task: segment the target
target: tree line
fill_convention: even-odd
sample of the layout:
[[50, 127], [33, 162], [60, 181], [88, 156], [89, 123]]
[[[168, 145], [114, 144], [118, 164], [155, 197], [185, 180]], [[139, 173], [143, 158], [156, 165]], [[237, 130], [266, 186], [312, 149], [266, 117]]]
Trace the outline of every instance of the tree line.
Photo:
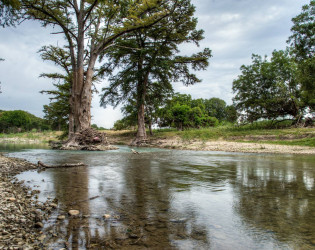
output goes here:
[[[152, 134], [152, 124], [156, 124], [161, 128], [165, 127], [172, 128], [177, 128], [178, 130], [182, 130], [192, 128], [199, 128], [214, 127], [223, 122], [235, 122], [237, 118], [235, 108], [231, 105], [226, 105], [225, 101], [219, 98], [203, 99], [202, 98], [196, 99], [192, 99], [191, 95], [175, 93], [161, 105], [153, 106], [146, 106], [145, 113], [145, 123], [149, 129], [151, 136]], [[122, 109], [124, 116], [121, 120], [116, 121], [113, 128], [117, 130], [129, 129], [137, 126], [137, 110], [135, 105], [130, 104], [123, 107]]]
[[0, 132], [3, 133], [15, 133], [20, 132], [35, 131], [39, 131], [50, 130], [51, 128], [48, 121], [44, 119], [37, 117], [34, 115], [22, 110], [6, 111], [0, 110]]

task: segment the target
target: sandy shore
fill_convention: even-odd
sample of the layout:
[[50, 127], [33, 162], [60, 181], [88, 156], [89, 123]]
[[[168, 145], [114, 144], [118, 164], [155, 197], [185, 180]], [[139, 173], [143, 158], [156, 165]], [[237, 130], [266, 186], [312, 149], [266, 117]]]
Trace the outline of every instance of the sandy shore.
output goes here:
[[159, 139], [151, 141], [150, 144], [152, 146], [162, 148], [166, 148], [182, 150], [189, 150], [212, 151], [239, 152], [256, 153], [262, 153], [285, 154], [315, 154], [315, 148], [302, 146], [295, 146], [281, 145], [261, 143], [256, 143], [236, 142], [220, 140], [214, 141], [208, 141], [194, 140], [186, 141], [179, 138], [173, 138], [169, 139]]

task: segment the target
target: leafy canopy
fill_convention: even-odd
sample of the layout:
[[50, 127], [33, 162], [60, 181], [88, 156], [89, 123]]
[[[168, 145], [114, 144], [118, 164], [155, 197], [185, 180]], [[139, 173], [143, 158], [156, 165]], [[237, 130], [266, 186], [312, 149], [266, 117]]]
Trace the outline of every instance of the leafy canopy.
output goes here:
[[267, 57], [262, 58], [260, 55], [252, 55], [252, 64], [245, 66], [246, 65], [241, 66], [241, 73], [236, 80], [233, 81], [233, 90], [236, 95], [233, 100], [237, 110], [244, 120], [251, 122], [261, 119], [269, 119], [273, 120], [279, 118], [292, 117], [297, 119], [303, 114], [305, 106], [301, 99], [300, 84], [297, 77], [297, 65], [288, 50], [284, 51], [274, 51], [269, 61]]

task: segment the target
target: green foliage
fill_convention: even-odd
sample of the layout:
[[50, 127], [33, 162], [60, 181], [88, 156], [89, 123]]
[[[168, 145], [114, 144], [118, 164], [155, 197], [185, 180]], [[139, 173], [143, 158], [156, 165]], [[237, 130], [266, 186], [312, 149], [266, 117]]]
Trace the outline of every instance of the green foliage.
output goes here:
[[251, 122], [261, 119], [267, 119], [274, 120], [280, 118], [293, 118], [298, 121], [303, 115], [305, 107], [301, 97], [300, 85], [297, 76], [297, 66], [293, 58], [289, 54], [288, 50], [284, 51], [274, 51], [270, 60], [257, 55], [252, 55], [252, 64], [247, 66], [243, 65], [241, 68], [241, 73], [236, 80], [233, 81], [233, 90], [236, 95], [233, 100], [236, 108], [243, 120]]
[[131, 116], [127, 116], [121, 119], [122, 120], [117, 120], [114, 124], [113, 129], [116, 130], [124, 130], [133, 128], [137, 125], [137, 121]]
[[16, 21], [17, 23], [18, 17], [18, 13], [21, 6], [20, 1], [18, 0], [0, 0], [0, 26], [4, 27], [14, 25]]
[[302, 6], [302, 13], [292, 19], [293, 23], [293, 27], [291, 28], [292, 34], [288, 41], [293, 49], [293, 54], [298, 64], [298, 75], [302, 85], [303, 95], [307, 103], [314, 112], [315, 110], [315, 1], [311, 0], [309, 5]]
[[[70, 82], [65, 78], [67, 77], [63, 77], [65, 82], [63, 83], [55, 83], [56, 90], [46, 91], [41, 91], [41, 93], [45, 93], [51, 95], [49, 104], [44, 106], [43, 112], [45, 113], [44, 117], [50, 125], [53, 130], [60, 130], [66, 131], [68, 128], [68, 124], [70, 108], [69, 104], [70, 92]], [[52, 78], [54, 77], [49, 77]]]
[[[171, 99], [167, 100], [165, 106], [160, 108], [159, 113], [159, 119], [158, 119], [160, 127], [175, 127], [179, 130], [190, 128], [214, 127], [219, 125], [219, 119], [210, 115], [216, 113], [209, 106], [206, 110], [206, 103], [209, 103], [209, 101], [214, 99], [218, 102], [226, 104], [223, 100], [217, 98], [207, 99], [192, 99], [191, 95], [182, 94], [176, 93], [178, 94], [173, 95]], [[226, 107], [224, 106], [222, 111], [224, 115], [226, 114], [225, 109]]]
[[229, 106], [226, 106], [225, 111], [225, 120], [228, 122], [232, 123], [236, 122], [237, 118], [238, 118], [237, 111], [235, 107], [236, 106], [231, 105], [227, 105]]
[[50, 129], [50, 128], [46, 121], [31, 114], [27, 112], [19, 110], [16, 110], [12, 111], [5, 111], [1, 112], [0, 117], [0, 131], [4, 133], [18, 132], [27, 131], [32, 131], [33, 129], [40, 130], [46, 130]]
[[226, 104], [224, 100], [217, 98], [210, 98], [212, 99], [204, 100], [204, 103], [205, 109], [208, 115], [212, 117], [216, 117], [219, 121], [223, 121], [226, 117]]
[[92, 123], [91, 128], [98, 130], [98, 128], [97, 124], [93, 124]]
[[[194, 70], [204, 70], [208, 65], [208, 60], [211, 56], [211, 51], [207, 49], [195, 54], [187, 56], [179, 56], [179, 45], [185, 43], [195, 43], [197, 46], [203, 38], [203, 30], [196, 30], [197, 19], [193, 17], [195, 9], [189, 0], [182, 1], [178, 1], [171, 14], [166, 18], [160, 21], [159, 25], [155, 25], [145, 30], [143, 29], [130, 33], [122, 39], [117, 40], [117, 46], [112, 48], [106, 55], [108, 59], [108, 63], [103, 65], [101, 72], [106, 75], [110, 75], [110, 86], [104, 89], [101, 103], [104, 107], [108, 104], [115, 106], [121, 103], [128, 107], [126, 110], [130, 119], [134, 119], [142, 124], [144, 123], [151, 124], [156, 122], [158, 106], [163, 105], [163, 101], [173, 93], [173, 88], [171, 84], [174, 81], [180, 81], [187, 86], [201, 81], [191, 72], [190, 67]], [[128, 112], [130, 106], [135, 107], [132, 112]], [[145, 116], [144, 120], [141, 118]]]

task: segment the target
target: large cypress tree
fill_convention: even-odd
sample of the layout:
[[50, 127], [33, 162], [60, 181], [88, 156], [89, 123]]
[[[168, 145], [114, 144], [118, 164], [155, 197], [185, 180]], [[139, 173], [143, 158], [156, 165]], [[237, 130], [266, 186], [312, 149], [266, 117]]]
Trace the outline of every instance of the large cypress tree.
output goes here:
[[180, 55], [179, 45], [186, 43], [193, 43], [198, 46], [203, 37], [203, 30], [196, 30], [197, 20], [194, 16], [195, 8], [189, 0], [179, 1], [173, 13], [154, 26], [149, 29], [140, 29], [128, 34], [125, 39], [120, 39], [118, 45], [105, 55], [109, 58], [109, 62], [103, 66], [103, 71], [111, 76], [109, 80], [110, 86], [104, 89], [101, 101], [102, 105], [110, 104], [115, 106], [121, 103], [128, 103], [129, 99], [136, 98], [138, 128], [136, 138], [131, 145], [140, 145], [145, 143], [147, 139], [145, 124], [145, 107], [148, 102], [148, 96], [152, 104], [152, 97], [162, 88], [165, 90], [172, 91], [171, 81], [181, 81], [186, 85], [191, 85], [201, 81], [197, 77], [190, 69], [197, 70], [205, 69], [208, 65], [208, 60], [211, 55], [211, 51], [207, 48], [200, 52], [189, 56]]

